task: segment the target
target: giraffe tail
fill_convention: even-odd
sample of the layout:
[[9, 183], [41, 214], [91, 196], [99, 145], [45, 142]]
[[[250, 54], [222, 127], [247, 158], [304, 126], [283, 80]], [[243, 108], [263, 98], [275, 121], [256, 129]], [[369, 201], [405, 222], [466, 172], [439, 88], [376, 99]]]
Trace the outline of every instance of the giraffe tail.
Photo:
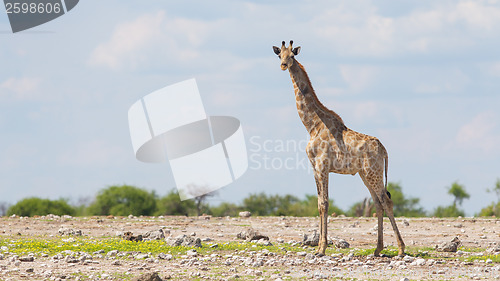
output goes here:
[[388, 180], [388, 156], [386, 152], [385, 161], [385, 186], [387, 190]]
[[[388, 181], [388, 155], [387, 151], [383, 145], [382, 146], [384, 154], [384, 158], [385, 170], [384, 168], [385, 176], [385, 187], [387, 191]], [[389, 197], [390, 199], [390, 194], [391, 193], [387, 192]]]

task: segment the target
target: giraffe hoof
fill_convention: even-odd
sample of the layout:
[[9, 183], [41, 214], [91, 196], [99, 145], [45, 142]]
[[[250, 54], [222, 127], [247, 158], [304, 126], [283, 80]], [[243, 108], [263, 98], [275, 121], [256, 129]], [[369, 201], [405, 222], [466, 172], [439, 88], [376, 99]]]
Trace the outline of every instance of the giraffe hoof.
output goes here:
[[320, 257], [326, 256], [325, 255], [325, 254], [320, 252], [316, 252], [315, 255], [315, 256]]

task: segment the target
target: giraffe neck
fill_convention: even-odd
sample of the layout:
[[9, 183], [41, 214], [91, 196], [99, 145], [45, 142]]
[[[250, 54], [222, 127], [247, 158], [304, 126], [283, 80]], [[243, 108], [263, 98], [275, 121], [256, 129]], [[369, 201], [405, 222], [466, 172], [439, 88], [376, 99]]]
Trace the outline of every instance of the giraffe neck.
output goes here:
[[338, 129], [345, 129], [345, 125], [339, 115], [325, 107], [319, 100], [316, 95], [306, 72], [303, 66], [299, 62], [294, 59], [292, 66], [289, 69], [290, 76], [294, 87], [297, 109], [301, 120], [309, 133], [312, 135], [314, 131], [322, 127], [321, 124], [327, 122], [331, 124], [324, 124], [331, 130], [333, 124], [337, 124], [343, 127]]

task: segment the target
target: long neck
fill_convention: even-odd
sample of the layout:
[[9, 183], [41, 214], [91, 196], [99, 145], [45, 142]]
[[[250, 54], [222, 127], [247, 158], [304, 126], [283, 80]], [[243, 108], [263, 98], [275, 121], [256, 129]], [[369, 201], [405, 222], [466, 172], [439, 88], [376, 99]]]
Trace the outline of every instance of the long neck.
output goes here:
[[[314, 130], [322, 127], [321, 124], [326, 122], [331, 123], [328, 121], [337, 121], [333, 123], [341, 124], [344, 127], [342, 119], [334, 112], [325, 107], [319, 100], [316, 95], [306, 72], [303, 66], [299, 62], [294, 59], [292, 66], [289, 69], [290, 76], [294, 87], [297, 109], [301, 120], [309, 133], [312, 134]], [[329, 128], [329, 124], [325, 124]]]

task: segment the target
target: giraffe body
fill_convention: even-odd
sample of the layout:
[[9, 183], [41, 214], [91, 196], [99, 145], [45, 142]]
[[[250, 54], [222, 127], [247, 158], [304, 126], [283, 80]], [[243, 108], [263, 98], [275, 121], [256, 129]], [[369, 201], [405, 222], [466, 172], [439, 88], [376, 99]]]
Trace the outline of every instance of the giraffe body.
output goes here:
[[377, 257], [383, 248], [383, 216], [384, 210], [390, 220], [398, 241], [399, 255], [404, 255], [405, 246], [396, 224], [393, 213], [393, 204], [384, 182], [384, 175], [387, 184], [388, 155], [385, 148], [377, 138], [353, 131], [346, 126], [339, 115], [325, 107], [316, 96], [304, 67], [293, 57], [300, 52], [300, 47], [293, 48], [291, 40], [289, 47], [285, 47], [284, 40], [281, 48], [273, 47], [274, 51], [281, 59], [281, 70], [288, 70], [294, 87], [296, 103], [299, 116], [310, 135], [310, 139], [306, 148], [306, 152], [313, 168], [318, 192], [318, 206], [320, 221], [320, 239], [317, 254], [324, 255], [327, 245], [328, 191], [328, 178], [330, 172], [341, 174], [359, 174], [370, 193], [374, 202], [378, 219], [378, 239], [375, 254]]

